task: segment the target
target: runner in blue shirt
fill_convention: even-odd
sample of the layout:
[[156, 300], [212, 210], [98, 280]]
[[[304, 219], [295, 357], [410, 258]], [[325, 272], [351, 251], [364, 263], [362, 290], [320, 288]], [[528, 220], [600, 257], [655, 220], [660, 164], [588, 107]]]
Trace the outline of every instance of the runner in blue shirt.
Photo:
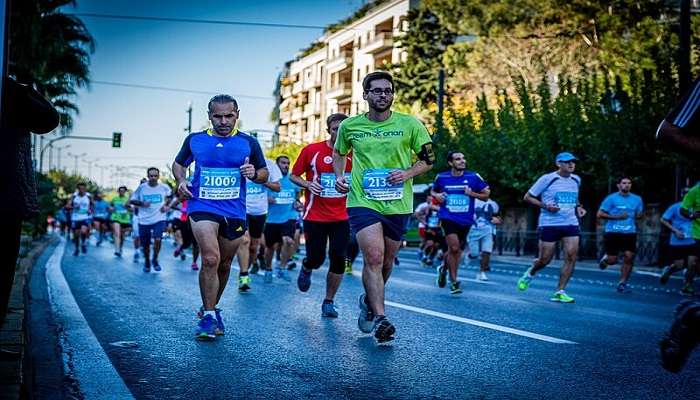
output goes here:
[[280, 260], [276, 270], [277, 277], [291, 282], [286, 266], [294, 251], [294, 238], [298, 211], [294, 208], [302, 206], [299, 200], [300, 188], [291, 181], [289, 173], [290, 159], [283, 155], [276, 158], [276, 163], [283, 175], [279, 182], [281, 187], [280, 191], [276, 192], [268, 189], [268, 200], [269, 204], [268, 215], [264, 229], [265, 245], [265, 262], [266, 266], [265, 277], [265, 282], [269, 284], [272, 280], [272, 264], [274, 253], [279, 247], [280, 255]]
[[632, 182], [629, 177], [623, 176], [617, 181], [618, 192], [608, 195], [602, 203], [597, 213], [598, 218], [605, 221], [604, 234], [604, 243], [605, 253], [599, 263], [599, 267], [604, 270], [610, 265], [615, 265], [619, 253], [623, 252], [623, 264], [621, 268], [621, 278], [616, 290], [620, 293], [627, 293], [632, 292], [627, 283], [631, 274], [636, 250], [637, 233], [636, 228], [636, 221], [642, 217], [643, 207], [643, 202], [640, 196], [631, 193]]
[[108, 227], [109, 215], [109, 203], [103, 199], [102, 193], [96, 193], [93, 205], [93, 224], [97, 233], [97, 237], [96, 246], [100, 246], [102, 242], [104, 237], [105, 231]]
[[[245, 178], [257, 183], [267, 182], [268, 173], [262, 151], [256, 139], [236, 129], [239, 110], [236, 100], [229, 95], [217, 95], [208, 102], [208, 116], [213, 128], [191, 134], [187, 137], [172, 166], [173, 173], [177, 181], [179, 194], [188, 196], [188, 213], [194, 234], [202, 255], [202, 267], [199, 281], [202, 300], [201, 317], [196, 332], [197, 339], [212, 339], [225, 332], [220, 310], [217, 306], [229, 278], [231, 263], [246, 229]], [[191, 184], [186, 178], [186, 168], [195, 161], [195, 168]]]
[[490, 192], [488, 184], [475, 172], [466, 170], [466, 161], [463, 152], [451, 151], [447, 155], [447, 160], [450, 170], [438, 174], [433, 185], [431, 193], [441, 205], [438, 212], [438, 217], [445, 236], [447, 247], [447, 253], [444, 258], [444, 263], [437, 268], [436, 284], [441, 288], [446, 286], [446, 277], [448, 269], [449, 271], [451, 285], [450, 294], [458, 294], [462, 292], [457, 272], [463, 251], [466, 245], [466, 240], [469, 229], [474, 222], [474, 206], [475, 198], [484, 201], [488, 199]]
[[[681, 293], [687, 295], [694, 295], [693, 279], [700, 268], [697, 257], [693, 255], [696, 245], [692, 235], [692, 220], [689, 219], [680, 212], [682, 202], [679, 201], [668, 208], [663, 214], [660, 220], [661, 224], [667, 227], [671, 232], [669, 239], [669, 246], [672, 264], [663, 268], [660, 280], [660, 284], [666, 284], [673, 273], [681, 270], [686, 269], [684, 283]], [[681, 198], [689, 192], [690, 188], [684, 188], [681, 192]]]
[[578, 202], [579, 189], [581, 181], [580, 177], [574, 174], [577, 158], [569, 152], [561, 152], [556, 157], [557, 171], [541, 176], [523, 197], [525, 201], [541, 209], [538, 223], [539, 249], [538, 257], [534, 261], [532, 266], [526, 270], [518, 281], [518, 290], [523, 291], [528, 289], [536, 272], [546, 267], [552, 261], [557, 241], [562, 240], [564, 255], [564, 263], [561, 269], [556, 292], [550, 298], [550, 302], [573, 303], [574, 299], [566, 294], [565, 288], [573, 273], [579, 245], [579, 238], [580, 232], [578, 219], [586, 215], [586, 211]]

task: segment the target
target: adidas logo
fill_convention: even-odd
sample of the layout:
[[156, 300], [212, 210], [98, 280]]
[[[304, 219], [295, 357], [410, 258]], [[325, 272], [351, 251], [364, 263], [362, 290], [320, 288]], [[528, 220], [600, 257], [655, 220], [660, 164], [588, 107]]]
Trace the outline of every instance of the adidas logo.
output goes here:
[[222, 143], [219, 143], [215, 146], [218, 148], [222, 148], [224, 147]]
[[236, 230], [238, 232], [242, 231], [243, 230], [242, 227], [239, 226]]

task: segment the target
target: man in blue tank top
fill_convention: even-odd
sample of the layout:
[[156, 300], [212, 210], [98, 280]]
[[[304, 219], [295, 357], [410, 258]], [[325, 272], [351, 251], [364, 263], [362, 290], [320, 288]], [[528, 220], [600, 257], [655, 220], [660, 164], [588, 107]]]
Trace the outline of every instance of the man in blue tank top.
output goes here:
[[[185, 140], [172, 166], [173, 173], [177, 181], [179, 193], [188, 197], [188, 212], [194, 235], [200, 247], [202, 258], [202, 267], [199, 280], [202, 299], [201, 317], [196, 332], [196, 339], [212, 339], [224, 333], [224, 328], [221, 311], [217, 306], [229, 278], [231, 263], [246, 230], [245, 178], [256, 183], [266, 182], [268, 173], [262, 151], [256, 139], [236, 129], [239, 110], [236, 100], [227, 95], [217, 95], [210, 100], [208, 106], [208, 116], [213, 128], [190, 134]], [[191, 183], [186, 179], [186, 168], [195, 161], [195, 168]]]

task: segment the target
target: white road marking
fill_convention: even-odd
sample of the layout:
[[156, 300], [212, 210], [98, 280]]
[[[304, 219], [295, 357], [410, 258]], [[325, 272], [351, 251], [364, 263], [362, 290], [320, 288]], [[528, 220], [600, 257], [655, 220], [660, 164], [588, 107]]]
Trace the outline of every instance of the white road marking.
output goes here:
[[576, 342], [557, 338], [499, 325], [481, 321], [470, 319], [448, 314], [408, 305], [389, 301], [385, 301], [386, 305], [422, 314], [466, 324], [481, 327], [498, 331], [556, 344], [579, 344]]
[[[497, 283], [489, 281], [483, 281], [475, 279], [469, 278], [462, 278], [458, 280], [465, 281], [467, 281], [481, 284], [492, 285], [497, 285]], [[427, 272], [419, 271], [404, 270], [401, 272], [407, 272], [407, 273], [423, 275], [428, 276], [435, 278], [436, 274]]]
[[62, 353], [65, 372], [71, 374], [77, 380], [82, 396], [87, 399], [113, 398], [118, 399], [133, 399], [132, 395], [106, 354], [94, 334], [81, 311], [61, 270], [61, 262], [66, 244], [65, 239], [61, 238], [61, 242], [56, 248], [47, 263], [46, 270], [46, 275], [49, 297], [53, 310], [54, 315], [61, 328], [59, 332], [59, 341]]

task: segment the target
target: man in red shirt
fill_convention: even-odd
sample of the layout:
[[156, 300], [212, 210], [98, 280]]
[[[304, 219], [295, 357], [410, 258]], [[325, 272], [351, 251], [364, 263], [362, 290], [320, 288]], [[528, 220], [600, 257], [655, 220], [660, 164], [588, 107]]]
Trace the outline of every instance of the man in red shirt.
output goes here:
[[[310, 144], [303, 148], [293, 167], [290, 180], [305, 189], [305, 204], [303, 216], [306, 245], [306, 255], [299, 273], [297, 283], [300, 290], [304, 293], [310, 289], [312, 271], [319, 268], [325, 262], [326, 243], [329, 242], [328, 256], [330, 261], [329, 271], [327, 275], [326, 295], [322, 305], [322, 316], [334, 318], [338, 316], [333, 300], [342, 280], [344, 272], [346, 247], [349, 240], [349, 226], [346, 205], [346, 195], [335, 190], [335, 176], [332, 156], [339, 125], [348, 116], [337, 113], [329, 116], [326, 122], [330, 138], [326, 141]], [[346, 173], [351, 172], [351, 157], [347, 156]]]

